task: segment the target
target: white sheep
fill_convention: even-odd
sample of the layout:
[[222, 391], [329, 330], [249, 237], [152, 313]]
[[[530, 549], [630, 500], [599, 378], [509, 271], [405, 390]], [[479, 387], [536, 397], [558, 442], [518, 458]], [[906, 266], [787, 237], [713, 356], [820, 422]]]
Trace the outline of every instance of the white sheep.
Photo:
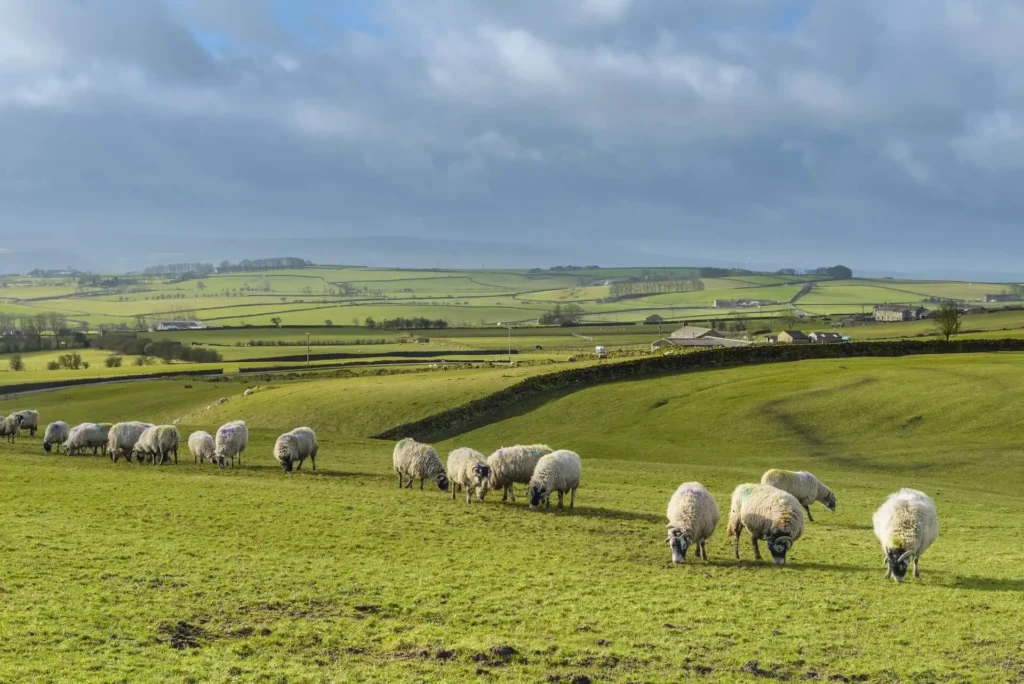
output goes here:
[[287, 433], [281, 434], [274, 445], [274, 457], [283, 468], [286, 474], [292, 474], [293, 465], [296, 471], [300, 470], [303, 461], [307, 458], [311, 459], [312, 471], [316, 470], [315, 461], [318, 451], [318, 446], [316, 434], [310, 427], [299, 427]]
[[672, 551], [672, 562], [678, 564], [684, 564], [689, 546], [696, 545], [698, 558], [707, 561], [706, 541], [711, 537], [716, 528], [720, 518], [719, 508], [714, 498], [700, 482], [688, 482], [680, 485], [670, 499], [667, 510], [668, 526], [668, 542]]
[[180, 434], [175, 425], [158, 425], [147, 428], [140, 435], [131, 453], [137, 463], [141, 464], [145, 461], [150, 461], [155, 465], [162, 465], [173, 453], [175, 465], [177, 462], [177, 456], [180, 440]]
[[489, 456], [486, 462], [491, 470], [489, 482], [489, 489], [495, 491], [499, 489], [503, 491], [502, 502], [507, 501], [511, 496], [511, 501], [515, 502], [514, 483], [529, 484], [537, 464], [541, 457], [554, 452], [549, 446], [539, 445], [520, 445], [509, 447], [503, 447]]
[[22, 410], [14, 412], [14, 415], [18, 415], [22, 416], [21, 429], [29, 431], [31, 437], [35, 437], [37, 431], [39, 426], [39, 415], [37, 411], [33, 410]]
[[906, 575], [909, 561], [913, 558], [913, 577], [919, 578], [919, 559], [938, 537], [938, 526], [936, 509], [932, 499], [920, 491], [905, 488], [889, 496], [873, 516], [874, 533], [881, 543], [885, 556], [886, 578], [892, 577], [896, 582], [902, 582]]
[[53, 446], [56, 445], [59, 447], [68, 439], [70, 429], [66, 422], [56, 421], [48, 425], [44, 433], [43, 449], [47, 453], [51, 453]]
[[0, 420], [0, 435], [6, 436], [8, 443], [14, 443], [17, 437], [19, 437], [23, 418], [20, 414], [12, 414]]
[[815, 502], [819, 502], [832, 512], [836, 511], [836, 498], [831, 489], [822, 483], [812, 473], [801, 471], [790, 471], [773, 469], [764, 473], [761, 479], [761, 484], [775, 487], [791, 494], [797, 499], [806, 511], [809, 522], [814, 522], [809, 506]]
[[222, 397], [216, 402], [220, 405], [226, 404], [228, 402], [228, 398], [226, 397]]
[[194, 458], [194, 463], [214, 462], [215, 446], [214, 438], [208, 432], [202, 431], [196, 431], [191, 434], [188, 441], [188, 447]]
[[127, 461], [131, 461], [133, 449], [144, 431], [154, 426], [152, 424], [135, 421], [114, 424], [108, 434], [108, 452], [113, 462], [117, 463], [120, 457], [124, 456]]
[[[393, 467], [399, 478], [399, 487], [411, 488], [416, 477], [420, 478], [420, 489], [423, 490], [425, 480], [429, 478], [434, 481], [440, 490], [447, 492], [449, 487], [449, 483], [444, 467], [432, 446], [419, 443], [409, 437], [398, 442], [393, 451]], [[409, 476], [408, 485], [403, 485], [403, 476]]]
[[570, 509], [574, 508], [576, 491], [580, 484], [581, 474], [581, 460], [578, 454], [567, 450], [559, 450], [541, 457], [535, 469], [528, 488], [531, 510], [535, 510], [542, 505], [550, 506], [550, 494], [558, 492], [558, 507], [563, 508], [564, 493], [571, 492]]
[[225, 468], [229, 459], [233, 468], [237, 457], [238, 463], [241, 466], [241, 455], [247, 446], [248, 440], [248, 432], [246, 424], [242, 421], [234, 421], [223, 425], [218, 430], [215, 437], [215, 455], [214, 459], [220, 468]]
[[102, 449], [103, 453], [106, 453], [109, 431], [112, 426], [108, 424], [84, 423], [71, 429], [67, 440], [64, 444], [65, 455], [77, 454], [88, 448], [92, 449], [93, 455], [97, 455], [97, 449]]
[[482, 501], [488, 490], [490, 469], [484, 456], [479, 452], [469, 448], [459, 448], [449, 453], [447, 461], [447, 475], [451, 485], [453, 502], [455, 500], [458, 487], [463, 487], [465, 491], [467, 504], [471, 503], [472, 492], [476, 492], [478, 500]]
[[735, 557], [739, 559], [739, 540], [744, 527], [751, 533], [755, 559], [760, 560], [759, 540], [765, 540], [775, 563], [781, 565], [785, 563], [787, 552], [802, 535], [804, 530], [803, 509], [799, 502], [789, 493], [768, 485], [746, 484], [738, 487], [734, 491], [728, 527], [729, 534], [734, 538]]

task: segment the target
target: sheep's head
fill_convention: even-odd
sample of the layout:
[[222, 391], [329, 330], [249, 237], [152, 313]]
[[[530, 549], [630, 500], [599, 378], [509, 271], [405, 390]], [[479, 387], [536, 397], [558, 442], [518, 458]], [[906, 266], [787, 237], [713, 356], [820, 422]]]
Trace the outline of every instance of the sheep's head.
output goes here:
[[764, 537], [774, 562], [778, 565], [784, 565], [786, 561], [786, 555], [794, 543], [792, 537], [782, 531], [776, 530]]
[[215, 452], [211, 460], [213, 463], [217, 464], [220, 469], [224, 469], [227, 464], [227, 456], [221, 451], [215, 451]]
[[888, 571], [886, 576], [890, 576], [898, 583], [903, 581], [909, 568], [909, 564], [913, 554], [910, 550], [905, 552], [899, 548], [892, 548], [887, 551], [885, 560]]
[[541, 506], [549, 503], [550, 492], [548, 491], [547, 486], [542, 484], [543, 485], [530, 485], [529, 490], [529, 494], [530, 502], [529, 507], [531, 510], [535, 510]]
[[49, 454], [52, 450], [52, 445], [48, 442], [44, 441], [43, 446], [45, 453]]
[[293, 471], [293, 462], [289, 455], [282, 458], [281, 464], [286, 474], [291, 474]]
[[435, 478], [435, 482], [440, 491], [446, 492], [449, 491], [449, 481], [447, 477], [444, 473], [439, 473]]
[[692, 538], [681, 529], [669, 526], [668, 531], [668, 537], [667, 541], [670, 546], [672, 553], [672, 562], [676, 564], [684, 564], [688, 549], [693, 543]]
[[474, 467], [474, 475], [478, 486], [485, 487], [489, 486], [491, 471], [490, 467], [484, 464], [479, 464]]
[[836, 498], [833, 492], [829, 491], [829, 492], [823, 503], [830, 511], [835, 512], [837, 503]]

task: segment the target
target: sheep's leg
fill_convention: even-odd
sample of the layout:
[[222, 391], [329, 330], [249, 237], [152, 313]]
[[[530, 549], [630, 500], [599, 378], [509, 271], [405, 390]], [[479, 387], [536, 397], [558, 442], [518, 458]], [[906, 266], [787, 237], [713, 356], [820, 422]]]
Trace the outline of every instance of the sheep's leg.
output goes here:
[[884, 579], [889, 579], [892, 577], [892, 573], [891, 568], [887, 566], [886, 571], [884, 577]]
[[471, 504], [473, 488], [467, 486], [464, 487], [465, 493], [466, 503]]
[[576, 488], [571, 489], [570, 509], [574, 509], [575, 497], [576, 492]]
[[424, 482], [425, 478], [421, 476], [420, 481], [420, 490], [423, 491], [424, 487]]
[[296, 467], [296, 471], [297, 473], [300, 469], [301, 471], [301, 466], [303, 461], [304, 460], [300, 459], [297, 466]]
[[740, 560], [740, 553], [739, 549], [741, 532], [742, 532], [742, 527], [741, 525], [737, 527], [735, 536], [734, 541], [734, 552], [736, 560]]
[[515, 502], [516, 500], [514, 492], [514, 484], [508, 486], [508, 491], [510, 498], [511, 502]]
[[563, 503], [563, 498], [564, 494], [560, 489], [558, 492], [558, 508], [564, 508]]
[[177, 465], [178, 463], [178, 452], [176, 448], [173, 452], [174, 456], [174, 464]]
[[451, 487], [452, 499], [454, 502], [456, 499], [456, 494], [458, 489], [457, 485], [453, 483]]
[[699, 545], [698, 549], [700, 553], [699, 554], [700, 558], [706, 562], [708, 559], [706, 548], [706, 542], [702, 541]]
[[759, 541], [757, 537], [752, 534], [751, 536], [754, 553], [755, 560], [762, 560], [762, 557], [760, 553], [759, 546]]
[[315, 449], [314, 451], [310, 457], [312, 470], [315, 472], [316, 468], [315, 463], [316, 453]]
[[805, 505], [804, 508], [805, 509], [807, 513], [808, 519], [810, 522], [813, 522], [813, 517], [812, 517], [810, 509], [808, 505]]
[[913, 565], [913, 578], [919, 578], [920, 576], [918, 558], [915, 554]]
[[401, 472], [396, 470], [397, 475], [398, 473], [399, 481], [399, 487], [401, 490], [404, 486], [403, 480], [403, 476]]

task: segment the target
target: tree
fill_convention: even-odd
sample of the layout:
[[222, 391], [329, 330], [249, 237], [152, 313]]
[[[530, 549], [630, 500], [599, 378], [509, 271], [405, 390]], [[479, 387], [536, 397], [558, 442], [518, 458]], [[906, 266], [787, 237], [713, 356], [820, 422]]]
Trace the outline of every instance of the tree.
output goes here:
[[328, 327], [333, 327], [334, 324], [332, 320], [331, 319], [327, 319], [326, 321], [325, 319], [325, 325]]
[[196, 289], [200, 290], [204, 290], [206, 289], [206, 285], [203, 281], [199, 281], [196, 285]]
[[15, 354], [10, 358], [9, 363], [10, 370], [15, 371], [20, 371], [24, 370], [25, 365], [22, 356], [19, 354]]
[[47, 326], [54, 338], [54, 349], [59, 348], [62, 335], [67, 331], [67, 319], [65, 315], [57, 312], [53, 312], [46, 315], [47, 321]]
[[282, 319], [277, 316], [270, 318], [270, 322], [275, 326], [280, 327], [282, 323]]
[[111, 368], [117, 368], [122, 367], [123, 357], [119, 355], [112, 355], [105, 358], [105, 363], [106, 367]]
[[947, 343], [953, 335], [957, 334], [961, 331], [963, 314], [956, 302], [948, 301], [942, 304], [939, 309], [932, 314], [932, 318], [939, 334], [943, 335]]

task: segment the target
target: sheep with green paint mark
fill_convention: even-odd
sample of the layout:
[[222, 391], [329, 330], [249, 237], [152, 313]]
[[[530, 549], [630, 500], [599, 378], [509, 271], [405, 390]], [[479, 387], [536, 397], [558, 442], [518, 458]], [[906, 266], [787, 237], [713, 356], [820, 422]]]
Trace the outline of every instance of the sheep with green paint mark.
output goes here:
[[761, 560], [759, 541], [764, 539], [776, 565], [784, 565], [787, 553], [804, 532], [803, 509], [798, 500], [789, 493], [768, 485], [741, 485], [734, 492], [729, 524], [730, 535], [734, 538], [734, 554], [738, 560], [740, 535], [745, 527], [751, 535], [755, 559]]
[[809, 506], [815, 502], [821, 503], [829, 510], [834, 512], [836, 508], [836, 498], [831, 489], [818, 480], [812, 473], [801, 471], [790, 471], [773, 469], [765, 472], [761, 479], [761, 484], [775, 487], [791, 494], [797, 499], [806, 511], [808, 520], [814, 522]]

